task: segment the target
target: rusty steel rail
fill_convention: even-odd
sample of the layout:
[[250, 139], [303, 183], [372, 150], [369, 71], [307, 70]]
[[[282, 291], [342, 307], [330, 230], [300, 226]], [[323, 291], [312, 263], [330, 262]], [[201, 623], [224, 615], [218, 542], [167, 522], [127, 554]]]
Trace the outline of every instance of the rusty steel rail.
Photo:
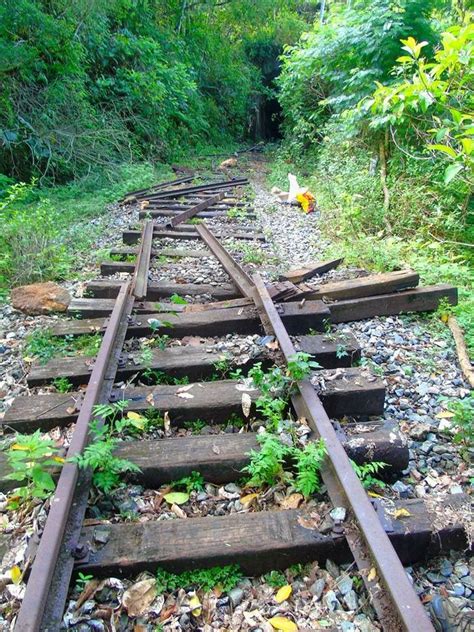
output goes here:
[[[432, 624], [412, 586], [402, 565], [365, 491], [360, 482], [321, 402], [308, 379], [297, 383], [297, 393], [292, 399], [298, 416], [306, 418], [312, 430], [324, 441], [329, 461], [321, 474], [334, 506], [343, 506], [354, 514], [358, 525], [344, 534], [358, 565], [362, 565], [362, 575], [368, 586], [384, 630], [390, 631], [405, 630], [412, 632], [435, 632]], [[255, 273], [253, 280], [255, 287], [255, 301], [264, 325], [272, 329], [286, 362], [297, 353], [261, 277]], [[376, 577], [369, 581], [366, 574], [373, 566], [376, 570]]]
[[[78, 465], [70, 460], [73, 456], [81, 453], [89, 441], [89, 426], [95, 404], [107, 402], [111, 392], [122, 344], [117, 350], [117, 339], [121, 330], [124, 338], [128, 319], [133, 307], [134, 299], [130, 292], [131, 284], [128, 280], [122, 287], [117, 298], [96, 359], [67, 454], [50, 507], [44, 530], [42, 534], [28, 580], [24, 597], [14, 630], [18, 632], [33, 632], [47, 629], [51, 623], [50, 619], [44, 620], [44, 613], [48, 603], [54, 600], [56, 588], [52, 589], [53, 579], [58, 570], [62, 572], [67, 592], [75, 557], [82, 553], [78, 540], [66, 543], [65, 538], [71, 511], [77, 509], [74, 505], [76, 491], [80, 473]], [[65, 550], [69, 564], [64, 564], [62, 569], [57, 568], [59, 555]], [[61, 605], [61, 617], [65, 601]], [[50, 630], [59, 629], [54, 625]]]
[[254, 283], [251, 278], [234, 258], [230, 254], [208, 228], [204, 223], [196, 226], [197, 232], [228, 274], [243, 296], [253, 299], [254, 293]]
[[245, 185], [249, 182], [247, 178], [235, 178], [235, 179], [200, 185], [198, 185], [191, 187], [184, 187], [180, 189], [176, 189], [171, 191], [161, 191], [145, 196], [147, 200], [172, 199], [180, 197], [184, 195], [189, 195], [206, 191], [215, 191], [228, 189], [237, 186], [241, 186]]
[[146, 195], [146, 194], [159, 191], [169, 186], [176, 186], [187, 183], [193, 180], [195, 176], [188, 176], [170, 181], [164, 182], [142, 189], [128, 192], [119, 202], [120, 203], [130, 198], [134, 197], [138, 199]]
[[165, 224], [166, 227], [173, 228], [185, 221], [193, 217], [200, 212], [217, 203], [222, 200], [225, 196], [225, 192], [220, 192], [213, 196], [206, 199], [186, 210], [185, 210], [174, 217]]
[[[405, 571], [339, 440], [318, 396], [308, 380], [298, 384], [298, 393], [292, 397], [292, 403], [299, 417], [305, 417], [314, 433], [325, 441], [330, 463], [322, 470], [322, 477], [334, 506], [343, 506], [355, 516], [359, 526], [346, 529], [344, 534], [371, 597], [373, 605], [384, 628], [393, 632], [404, 630], [416, 632], [433, 632], [433, 627], [408, 579]], [[286, 361], [296, 353], [295, 349], [264, 283], [258, 274], [250, 277], [205, 225], [201, 224], [197, 228], [201, 237], [219, 261], [243, 295], [254, 300], [266, 333], [275, 335]], [[380, 576], [369, 579], [369, 573], [374, 565]]]
[[154, 224], [152, 220], [147, 220], [143, 227], [140, 246], [136, 261], [137, 262], [132, 283], [132, 292], [136, 299], [142, 300], [146, 297], [148, 284], [148, 275], [152, 248]]

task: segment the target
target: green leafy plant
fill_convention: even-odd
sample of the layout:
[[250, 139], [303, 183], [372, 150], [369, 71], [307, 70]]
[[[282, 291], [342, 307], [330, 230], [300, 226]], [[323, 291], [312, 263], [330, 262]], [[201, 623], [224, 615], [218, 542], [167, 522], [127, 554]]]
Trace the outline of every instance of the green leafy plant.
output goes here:
[[36, 358], [43, 364], [56, 357], [71, 356], [78, 353], [89, 356], [94, 356], [98, 351], [102, 339], [99, 334], [86, 334], [78, 336], [54, 336], [49, 329], [38, 329], [26, 338], [25, 352], [27, 357], [32, 357]]
[[194, 588], [207, 592], [219, 586], [222, 591], [227, 592], [236, 586], [243, 577], [243, 574], [238, 565], [228, 565], [221, 567], [215, 567], [184, 572], [179, 574], [174, 574], [161, 568], [158, 569], [156, 575], [156, 582], [157, 593], [161, 594], [165, 592], [173, 592], [181, 588], [187, 589]]
[[66, 393], [71, 391], [73, 387], [73, 386], [69, 379], [65, 377], [59, 377], [54, 380], [53, 380], [52, 384], [56, 389], [58, 392], [62, 393]]
[[341, 359], [348, 356], [347, 348], [344, 344], [338, 343], [336, 346], [336, 358]]
[[189, 476], [182, 477], [181, 479], [172, 482], [172, 488], [183, 488], [189, 494], [193, 491], [204, 491], [204, 478], [200, 473], [196, 471], [192, 471]]
[[82, 592], [87, 584], [87, 583], [93, 579], [93, 575], [89, 574], [83, 574], [82, 572], [78, 572], [78, 577], [77, 575], [75, 587], [78, 592]]
[[287, 368], [273, 367], [269, 372], [264, 372], [261, 363], [256, 363], [248, 373], [255, 387], [259, 389], [261, 393], [256, 402], [256, 408], [268, 422], [269, 429], [276, 429], [288, 405], [289, 397], [293, 392], [297, 382], [305, 379], [309, 376], [311, 371], [321, 367], [318, 363], [310, 359], [311, 355], [299, 352], [288, 359]]
[[227, 217], [230, 219], [236, 219], [240, 221], [244, 221], [247, 217], [247, 212], [244, 207], [234, 207], [227, 210]]
[[248, 264], [252, 263], [257, 265], [261, 265], [265, 259], [265, 254], [260, 250], [247, 244], [242, 244], [241, 248], [241, 252], [243, 256], [243, 262]]
[[[142, 470], [131, 461], [115, 456], [114, 451], [118, 442], [117, 435], [124, 434], [128, 431], [135, 432], [137, 420], [133, 418], [121, 417], [124, 408], [128, 405], [128, 401], [121, 401], [114, 404], [96, 406], [94, 411], [97, 418], [91, 422], [90, 427], [91, 442], [87, 445], [82, 454], [75, 455], [72, 459], [81, 469], [91, 469], [93, 483], [101, 491], [108, 493], [122, 484], [122, 475], [129, 473], [136, 473]], [[101, 419], [105, 420], [101, 426]]]
[[54, 492], [55, 484], [51, 473], [53, 469], [61, 466], [64, 461], [54, 443], [51, 439], [43, 437], [39, 429], [32, 434], [16, 434], [14, 442], [5, 448], [9, 468], [13, 470], [5, 477], [10, 480], [17, 481], [23, 485], [15, 489], [8, 499], [8, 508], [13, 509], [18, 509], [22, 503], [38, 499], [42, 500], [47, 498]]
[[174, 304], [181, 305], [187, 305], [188, 303], [185, 299], [177, 294], [173, 294], [170, 298], [170, 302]]
[[287, 584], [288, 582], [284, 574], [280, 571], [273, 570], [263, 575], [262, 579], [270, 586], [277, 589]]
[[324, 443], [321, 439], [315, 442], [308, 442], [303, 449], [294, 449], [293, 455], [296, 471], [296, 478], [294, 484], [295, 489], [306, 497], [319, 490], [321, 483], [319, 473], [327, 453]]
[[260, 444], [260, 450], [253, 450], [249, 453], [250, 463], [241, 470], [249, 476], [247, 483], [249, 487], [259, 487], [263, 485], [273, 485], [280, 481], [286, 483], [291, 481], [295, 489], [306, 497], [311, 495], [320, 488], [319, 472], [324, 461], [326, 453], [326, 449], [322, 440], [308, 443], [302, 448], [284, 443], [275, 435], [268, 433], [257, 435], [257, 439]]
[[202, 420], [198, 419], [194, 420], [191, 420], [183, 422], [184, 427], [189, 430], [194, 434], [200, 434], [202, 430], [206, 425], [206, 422]]
[[455, 429], [453, 437], [454, 442], [462, 445], [466, 448], [471, 448], [474, 444], [474, 394], [473, 393], [462, 399], [457, 399], [441, 398], [440, 400], [448, 411], [453, 413], [452, 422]]
[[387, 467], [387, 463], [374, 461], [360, 465], [351, 460], [351, 463], [353, 468], [365, 489], [369, 489], [375, 487], [383, 488], [387, 485], [382, 481], [374, 476], [376, 474], [386, 467]]

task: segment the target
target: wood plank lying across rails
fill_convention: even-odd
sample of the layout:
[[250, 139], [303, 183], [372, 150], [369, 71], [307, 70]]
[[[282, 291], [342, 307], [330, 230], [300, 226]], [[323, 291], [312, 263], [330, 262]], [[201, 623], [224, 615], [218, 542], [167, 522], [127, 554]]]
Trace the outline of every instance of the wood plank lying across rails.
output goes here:
[[[146, 570], [155, 571], [158, 566], [173, 572], [180, 572], [188, 569], [239, 564], [246, 575], [258, 575], [274, 569], [282, 569], [296, 563], [307, 563], [313, 560], [323, 562], [329, 558], [339, 563], [352, 561], [344, 537], [321, 534], [318, 530], [301, 526], [311, 522], [311, 518], [302, 511], [264, 511], [256, 513], [236, 513], [226, 516], [127, 524], [103, 524], [109, 538], [104, 546], [96, 542], [94, 534], [100, 531], [99, 527], [83, 528], [82, 536], [92, 549], [86, 561], [77, 563], [76, 570], [98, 577], [133, 575]], [[403, 563], [413, 563], [444, 549], [462, 549], [466, 542], [464, 530], [460, 524], [446, 524], [437, 528], [439, 521], [438, 512], [443, 513], [446, 503], [457, 507], [468, 499], [451, 496], [428, 504], [419, 499], [396, 501], [384, 512], [393, 529], [389, 537]], [[396, 520], [391, 513], [400, 508], [406, 508], [410, 516]]]
[[446, 284], [427, 286], [392, 294], [388, 294], [348, 300], [341, 300], [330, 304], [331, 318], [331, 323], [349, 322], [379, 316], [397, 315], [404, 313], [430, 311], [436, 310], [442, 300], [446, 300], [452, 305], [457, 305], [457, 288]]
[[[218, 336], [230, 334], [241, 334], [245, 335], [258, 333], [262, 331], [261, 322], [255, 308], [249, 307], [226, 308], [187, 312], [183, 312], [179, 314], [167, 314], [165, 319], [161, 313], [142, 315], [137, 315], [134, 322], [130, 324], [127, 333], [128, 337], [137, 337], [154, 333], [148, 320], [153, 319], [168, 322], [171, 326], [163, 325], [160, 329], [160, 334], [166, 334], [175, 339], [189, 335], [206, 336]], [[320, 301], [309, 301], [303, 304], [287, 302], [281, 315], [285, 326], [291, 335], [305, 334], [311, 329], [324, 332], [325, 324], [329, 318], [329, 308]], [[105, 318], [63, 321], [52, 327], [51, 331], [53, 335], [79, 335], [104, 330]]]
[[[218, 300], [223, 300], [237, 298], [241, 295], [232, 284], [223, 284], [215, 286], [210, 284], [174, 283], [167, 281], [155, 281], [148, 284], [146, 300], [156, 300], [162, 298], [169, 297], [175, 294], [182, 296], [194, 296], [207, 294]], [[98, 279], [88, 283], [86, 287], [86, 292], [93, 297], [102, 298], [114, 298], [118, 293], [123, 282], [118, 280]]]
[[[189, 249], [179, 249], [159, 248], [161, 249], [152, 248], [152, 257], [159, 256], [164, 256], [172, 258], [182, 258], [186, 257], [205, 258], [212, 256], [208, 249], [204, 248], [195, 250]], [[137, 247], [125, 247], [121, 248], [113, 248], [109, 251], [111, 256], [132, 256], [137, 255], [139, 248]]]
[[[173, 239], [194, 240], [200, 239], [199, 235], [194, 231], [188, 230], [190, 231], [185, 232], [173, 230], [155, 230], [154, 235], [154, 239], [169, 238]], [[228, 232], [230, 233], [222, 234], [219, 233], [214, 236], [219, 238], [223, 238], [241, 240], [250, 240], [265, 241], [265, 236], [261, 233]], [[140, 236], [140, 231], [134, 230], [123, 231], [123, 240], [124, 244], [133, 244], [138, 243]]]
[[[412, 271], [397, 271], [395, 272], [371, 275], [354, 279], [326, 283], [313, 288], [313, 291], [306, 296], [310, 299], [325, 298], [334, 300], [343, 299], [349, 299], [375, 295], [386, 294], [417, 286], [419, 282], [419, 274]], [[305, 288], [310, 286], [303, 285], [299, 287]]]
[[[140, 351], [126, 355], [124, 364], [120, 364], [117, 373], [117, 380], [129, 379], [135, 374], [150, 370], [161, 372], [173, 377], [188, 376], [190, 380], [198, 380], [210, 377], [218, 372], [215, 365], [226, 357], [222, 352], [217, 352], [205, 343], [197, 346], [190, 345], [171, 347], [163, 350], [150, 348], [150, 356], [141, 361], [142, 353]], [[360, 359], [360, 348], [356, 340], [352, 335], [338, 338], [311, 335], [313, 336], [301, 336], [299, 349], [309, 354], [325, 369], [351, 366], [353, 361]], [[54, 359], [43, 365], [38, 363], [33, 364], [27, 377], [28, 386], [33, 387], [49, 383], [59, 376], [67, 378], [73, 385], [82, 385], [88, 383], [94, 358], [80, 356]], [[262, 349], [262, 357], [255, 357], [245, 365], [238, 365], [241, 369], [264, 359], [264, 354]], [[345, 355], [341, 357], [339, 345], [344, 345]]]
[[[138, 314], [164, 313], [169, 312], [174, 313], [189, 312], [206, 311], [218, 309], [228, 309], [234, 307], [245, 307], [251, 304], [250, 300], [243, 298], [239, 298], [216, 302], [182, 305], [164, 301], [136, 301], [134, 307], [134, 312]], [[115, 299], [83, 298], [78, 299], [73, 299], [68, 307], [68, 314], [73, 315], [79, 315], [91, 318], [106, 316], [111, 312]]]
[[[185, 399], [177, 386], [164, 385], [145, 387], [132, 387], [114, 392], [114, 398], [126, 399], [129, 403], [127, 410], [142, 412], [153, 407], [161, 413], [168, 412], [173, 425], [199, 418], [214, 423], [225, 422], [233, 413], [241, 416], [242, 392], [240, 383], [230, 380], [197, 383], [185, 391]], [[369, 378], [366, 369], [350, 368], [337, 370], [339, 379], [330, 379], [334, 372], [326, 372], [326, 381], [323, 387], [318, 387], [319, 395], [329, 416], [334, 417], [342, 417], [346, 415], [379, 415], [383, 413], [385, 389], [382, 381], [374, 376]], [[2, 428], [23, 431], [29, 431], [37, 428], [48, 429], [58, 425], [64, 426], [76, 420], [80, 407], [81, 393], [49, 394], [17, 397], [7, 411], [2, 422]], [[258, 391], [253, 390], [248, 393], [254, 401], [258, 395]]]

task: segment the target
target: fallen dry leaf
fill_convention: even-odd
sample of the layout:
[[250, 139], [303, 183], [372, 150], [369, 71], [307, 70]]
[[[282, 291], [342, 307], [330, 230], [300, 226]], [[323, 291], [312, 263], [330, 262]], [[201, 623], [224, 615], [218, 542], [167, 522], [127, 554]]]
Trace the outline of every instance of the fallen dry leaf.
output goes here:
[[285, 509], [297, 509], [303, 500], [304, 498], [302, 494], [297, 493], [293, 493], [286, 497], [285, 497], [281, 503], [281, 507]]
[[250, 504], [260, 495], [257, 493], [250, 493], [240, 498], [240, 503], [245, 506]]
[[130, 617], [135, 617], [143, 615], [156, 597], [156, 580], [152, 578], [138, 582], [125, 591], [122, 602]]
[[189, 384], [184, 386], [183, 386], [179, 388], [176, 392], [178, 393], [182, 393], [187, 391], [194, 387], [194, 384]]
[[194, 395], [191, 394], [186, 392], [178, 392], [177, 391], [176, 396], [184, 399], [189, 399], [194, 398]]
[[187, 518], [187, 514], [176, 504], [173, 504], [170, 509], [177, 517], [181, 519], [185, 519]]
[[248, 393], [244, 392], [243, 394], [242, 392], [242, 411], [245, 417], [249, 417], [251, 409], [252, 401], [251, 397]]
[[170, 412], [166, 411], [165, 412], [163, 416], [163, 420], [165, 436], [169, 436], [171, 434], [170, 425], [171, 425], [169, 413]]
[[372, 567], [369, 572], [367, 578], [369, 582], [373, 581], [376, 579], [377, 575], [376, 568], [374, 567]]
[[404, 517], [408, 517], [412, 515], [407, 509], [403, 508], [398, 508], [400, 509], [395, 510], [392, 514], [395, 519], [403, 518]]
[[279, 630], [282, 632], [298, 632], [298, 628], [296, 624], [288, 618], [284, 617], [277, 616], [268, 620], [274, 629]]
[[287, 600], [290, 596], [292, 592], [292, 588], [289, 584], [280, 588], [277, 592], [275, 596], [275, 600], [277, 603], [281, 603]]
[[196, 617], [200, 616], [202, 612], [202, 605], [200, 601], [198, 596], [194, 593], [189, 600], [189, 605], [191, 609], [192, 614]]
[[154, 398], [153, 393], [151, 393], [147, 395], [146, 400], [150, 405], [154, 407]]

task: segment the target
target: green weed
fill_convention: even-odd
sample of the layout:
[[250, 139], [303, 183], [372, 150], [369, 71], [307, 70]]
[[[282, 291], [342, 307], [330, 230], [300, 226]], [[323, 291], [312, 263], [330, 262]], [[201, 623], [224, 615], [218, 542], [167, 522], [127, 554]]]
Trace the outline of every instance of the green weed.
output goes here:
[[270, 586], [277, 589], [287, 584], [288, 582], [284, 574], [280, 571], [273, 570], [266, 574], [262, 576], [262, 579]]
[[4, 477], [24, 484], [15, 489], [8, 499], [8, 508], [16, 510], [20, 508], [23, 503], [28, 503], [35, 499], [45, 500], [54, 492], [55, 484], [51, 474], [52, 468], [58, 468], [64, 461], [54, 443], [51, 439], [42, 437], [39, 429], [31, 434], [16, 434], [14, 442], [2, 449], [6, 452], [8, 466], [12, 471]]
[[52, 384], [58, 392], [62, 393], [66, 393], [71, 391], [73, 387], [73, 386], [69, 379], [65, 377], [60, 377], [53, 380]]
[[158, 569], [156, 575], [156, 586], [158, 595], [167, 592], [173, 592], [181, 588], [186, 589], [194, 588], [207, 592], [217, 587], [226, 593], [236, 586], [243, 577], [243, 574], [238, 565], [228, 565], [221, 567], [214, 567], [207, 569], [201, 569], [188, 571], [178, 574], [174, 574], [161, 568]]

